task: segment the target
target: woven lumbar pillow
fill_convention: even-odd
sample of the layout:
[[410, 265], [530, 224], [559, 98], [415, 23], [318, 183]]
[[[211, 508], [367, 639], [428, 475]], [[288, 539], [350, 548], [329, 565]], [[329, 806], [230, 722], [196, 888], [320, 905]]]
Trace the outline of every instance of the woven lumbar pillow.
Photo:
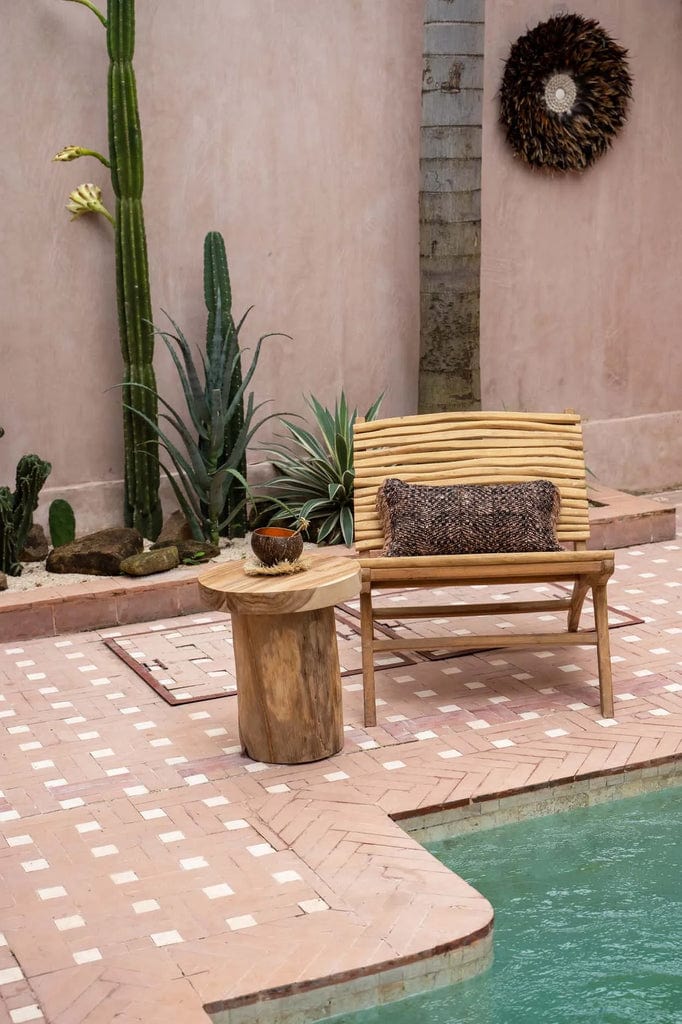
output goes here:
[[377, 509], [386, 541], [381, 555], [401, 557], [448, 554], [502, 553], [563, 550], [556, 538], [556, 525], [559, 513], [560, 495], [555, 485], [547, 480], [500, 484], [438, 486], [411, 484], [390, 477], [378, 488]]

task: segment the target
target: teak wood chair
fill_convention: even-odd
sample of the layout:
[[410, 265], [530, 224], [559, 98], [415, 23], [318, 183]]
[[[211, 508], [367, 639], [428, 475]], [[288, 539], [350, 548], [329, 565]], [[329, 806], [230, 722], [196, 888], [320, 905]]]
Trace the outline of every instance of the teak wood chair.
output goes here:
[[[589, 530], [586, 476], [580, 417], [571, 411], [560, 414], [489, 412], [456, 412], [357, 422], [354, 429], [355, 493], [355, 543], [360, 559], [362, 581], [360, 603], [365, 726], [376, 725], [374, 658], [376, 652], [438, 649], [467, 650], [595, 644], [597, 649], [601, 712], [606, 719], [614, 717], [606, 587], [615, 565], [613, 551], [587, 551]], [[388, 476], [419, 484], [506, 483], [542, 478], [552, 480], [560, 490], [561, 504], [557, 530], [559, 543], [572, 545], [573, 550], [554, 552], [383, 557], [379, 553], [385, 540], [376, 507], [376, 490]], [[517, 613], [567, 611], [567, 632], [434, 637], [405, 639], [374, 638], [374, 622], [383, 618], [406, 619], [501, 614]], [[384, 607], [373, 604], [374, 591], [385, 589], [459, 587], [486, 584], [536, 584], [556, 583], [573, 583], [571, 597], [545, 600], [409, 607]], [[577, 632], [581, 611], [587, 592], [593, 594], [595, 630]]]

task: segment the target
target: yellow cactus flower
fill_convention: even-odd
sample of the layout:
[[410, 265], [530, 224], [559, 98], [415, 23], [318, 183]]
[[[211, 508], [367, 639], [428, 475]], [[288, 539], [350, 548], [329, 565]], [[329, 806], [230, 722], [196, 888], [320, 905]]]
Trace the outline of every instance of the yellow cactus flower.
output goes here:
[[67, 208], [72, 214], [72, 220], [86, 213], [99, 213], [105, 216], [113, 225], [114, 219], [102, 202], [102, 191], [100, 187], [92, 183], [84, 183], [70, 193]]
[[83, 155], [84, 155], [85, 151], [82, 147], [74, 146], [66, 146], [53, 157], [53, 161], [61, 161], [66, 162], [74, 160]]
[[91, 149], [79, 146], [66, 146], [53, 157], [53, 161], [62, 162], [69, 162], [83, 156], [91, 156], [97, 158], [103, 165], [110, 167], [109, 161], [100, 153]]

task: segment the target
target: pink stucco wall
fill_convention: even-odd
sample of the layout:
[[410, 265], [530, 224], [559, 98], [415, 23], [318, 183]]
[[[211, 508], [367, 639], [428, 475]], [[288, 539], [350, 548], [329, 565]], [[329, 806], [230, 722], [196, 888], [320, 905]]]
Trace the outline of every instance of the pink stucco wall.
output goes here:
[[606, 483], [638, 490], [676, 485], [682, 480], [682, 362], [679, 351], [682, 316], [682, 204], [679, 197], [682, 160], [682, 116], [678, 97], [682, 94], [682, 6], [665, 0], [596, 0], [570, 8], [596, 20], [629, 51], [635, 90], [629, 121], [609, 152], [583, 175], [550, 176], [531, 172], [514, 158], [497, 123], [497, 97], [502, 67], [512, 42], [532, 26], [567, 7], [535, 0], [497, 0], [486, 4], [486, 36], [482, 192], [481, 371], [483, 407], [537, 410], [573, 407], [591, 421], [585, 426], [588, 466]]
[[[203, 340], [202, 243], [206, 230], [222, 230], [227, 242], [236, 311], [255, 303], [244, 339], [250, 345], [264, 331], [286, 331], [294, 340], [274, 339], [263, 354], [255, 386], [258, 399], [272, 399], [272, 411], [303, 411], [303, 391], [332, 403], [342, 387], [363, 410], [387, 384], [386, 414], [410, 412], [416, 407], [418, 350], [418, 167], [423, 1], [413, 0], [145, 0], [138, 2], [136, 66], [145, 149], [145, 202], [154, 309], [167, 308], [191, 336]], [[111, 229], [103, 219], [84, 218], [72, 225], [64, 208], [69, 191], [83, 181], [100, 182], [111, 205], [106, 170], [93, 160], [54, 165], [49, 158], [66, 143], [106, 150], [106, 54], [103, 27], [85, 7], [56, 0], [3, 4], [0, 40], [0, 122], [3, 126], [3, 157], [0, 164], [3, 209], [0, 230], [5, 261], [0, 283], [0, 336], [4, 361], [0, 382], [0, 421], [7, 433], [0, 443], [0, 482], [8, 482], [20, 454], [34, 450], [54, 463], [46, 498], [65, 495], [74, 502], [82, 528], [118, 521], [122, 469], [119, 397], [109, 389], [119, 378], [120, 361], [115, 315]], [[162, 392], [174, 395], [175, 380], [164, 351], [156, 359]]]

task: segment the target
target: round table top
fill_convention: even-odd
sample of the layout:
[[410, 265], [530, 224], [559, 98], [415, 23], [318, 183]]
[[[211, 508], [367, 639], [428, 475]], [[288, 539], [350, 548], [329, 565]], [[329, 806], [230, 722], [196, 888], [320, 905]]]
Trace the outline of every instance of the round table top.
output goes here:
[[309, 611], [332, 606], [356, 597], [360, 591], [360, 567], [356, 557], [305, 553], [304, 558], [311, 563], [309, 568], [296, 574], [251, 576], [245, 573], [243, 560], [233, 561], [214, 566], [197, 578], [203, 600], [215, 610], [221, 609], [244, 614], [268, 614], [273, 615]]

